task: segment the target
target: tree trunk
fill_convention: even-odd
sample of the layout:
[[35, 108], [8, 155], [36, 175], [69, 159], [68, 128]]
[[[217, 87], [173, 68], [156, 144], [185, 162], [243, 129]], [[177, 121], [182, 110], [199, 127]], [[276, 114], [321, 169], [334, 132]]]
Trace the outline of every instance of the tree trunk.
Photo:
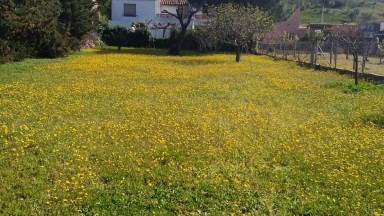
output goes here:
[[242, 49], [242, 46], [241, 45], [237, 45], [236, 50], [236, 62], [240, 62], [241, 53]]
[[354, 73], [355, 85], [358, 85], [358, 55], [357, 53], [353, 55], [354, 61]]
[[273, 57], [276, 58], [276, 50], [277, 48], [276, 43], [274, 43]]
[[282, 58], [284, 58], [284, 52], [282, 42], [280, 42], [279, 45], [279, 52], [282, 53]]
[[347, 47], [346, 52], [346, 58], [348, 61], [349, 57], [349, 49]]
[[257, 54], [259, 54], [259, 40], [256, 41], [255, 52]]
[[181, 29], [181, 30], [180, 34], [176, 43], [172, 45], [168, 52], [171, 55], [180, 55], [181, 50], [183, 42], [184, 42], [186, 33], [187, 31], [187, 26], [185, 26], [183, 25]]

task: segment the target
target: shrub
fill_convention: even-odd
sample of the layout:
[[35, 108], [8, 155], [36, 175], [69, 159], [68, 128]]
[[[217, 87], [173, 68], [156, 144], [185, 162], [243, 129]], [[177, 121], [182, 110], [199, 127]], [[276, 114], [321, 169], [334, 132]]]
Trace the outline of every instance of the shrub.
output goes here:
[[[185, 50], [194, 50], [198, 49], [199, 45], [198, 46], [198, 41], [195, 35], [193, 30], [187, 30], [187, 33], [186, 33], [184, 42], [182, 46], [182, 49]], [[169, 39], [171, 40], [171, 44], [174, 43], [179, 36], [180, 32], [180, 30], [173, 30]]]
[[145, 29], [138, 29], [130, 32], [129, 35], [130, 38], [128, 46], [137, 47], [148, 47], [150, 42], [151, 34]]
[[125, 27], [121, 26], [117, 26], [113, 27], [107, 26], [102, 29], [102, 41], [106, 44], [110, 46], [117, 46], [119, 50], [123, 47], [148, 47], [149, 45], [150, 37], [150, 33], [145, 29], [138, 29], [134, 31], [132, 29]]
[[165, 49], [169, 49], [171, 47], [172, 43], [172, 41], [168, 38], [166, 39], [154, 39], [154, 47], [156, 48]]

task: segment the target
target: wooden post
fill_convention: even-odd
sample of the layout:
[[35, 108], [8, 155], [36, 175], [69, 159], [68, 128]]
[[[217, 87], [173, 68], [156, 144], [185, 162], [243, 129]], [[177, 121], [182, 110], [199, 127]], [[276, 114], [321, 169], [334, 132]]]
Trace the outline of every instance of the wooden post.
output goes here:
[[313, 66], [314, 66], [316, 62], [315, 61], [316, 49], [317, 51], [316, 47], [317, 49], [316, 44], [318, 43], [315, 43], [311, 42], [311, 44], [310, 42], [311, 46], [310, 61], [310, 65]]
[[329, 58], [330, 62], [329, 60], [330, 65], [332, 65], [332, 59], [333, 55], [332, 57], [334, 50], [333, 51], [334, 47], [334, 44], [332, 40], [331, 42], [330, 53], [329, 51], [330, 55], [330, 60]]
[[337, 54], [338, 50], [338, 42], [336, 42], [336, 44], [334, 48], [335, 52], [334, 53], [334, 67], [336, 70], [337, 66], [337, 58], [338, 52]]

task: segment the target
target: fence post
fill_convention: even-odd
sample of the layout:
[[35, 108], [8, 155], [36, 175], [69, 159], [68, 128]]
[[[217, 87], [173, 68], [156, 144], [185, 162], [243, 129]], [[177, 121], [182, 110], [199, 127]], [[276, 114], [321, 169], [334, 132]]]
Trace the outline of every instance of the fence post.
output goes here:
[[334, 68], [337, 69], [337, 58], [338, 52], [337, 54], [338, 50], [338, 42], [336, 42], [334, 49], [335, 50], [334, 55], [334, 66], [335, 64]]
[[317, 47], [316, 45], [318, 44], [315, 42], [311, 42], [311, 44], [310, 42], [311, 46], [310, 61], [310, 65], [313, 66], [316, 64], [315, 59], [315, 58]]
[[334, 47], [334, 43], [332, 39], [331, 44], [330, 53], [329, 51], [330, 55], [330, 61], [329, 62], [331, 67], [332, 63], [332, 59], [333, 55], [332, 57], [334, 50], [333, 51]]

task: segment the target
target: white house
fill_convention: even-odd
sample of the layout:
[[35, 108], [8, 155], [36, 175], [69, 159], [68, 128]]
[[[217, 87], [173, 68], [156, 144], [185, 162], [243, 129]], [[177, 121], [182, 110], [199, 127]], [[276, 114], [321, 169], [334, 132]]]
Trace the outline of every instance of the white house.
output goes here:
[[[161, 12], [165, 10], [176, 14], [176, 9], [180, 4], [187, 5], [187, 0], [111, 0], [111, 16], [110, 25], [115, 26], [117, 25], [131, 27], [133, 23], [137, 22], [144, 23], [149, 23], [150, 30], [152, 35], [157, 38], [168, 37], [170, 34], [170, 28], [163, 29], [155, 28], [155, 26], [162, 27], [169, 26], [169, 27], [178, 25], [178, 20], [168, 14]], [[191, 27], [197, 24], [196, 20], [192, 20]], [[201, 13], [196, 15], [196, 17], [201, 16]]]

